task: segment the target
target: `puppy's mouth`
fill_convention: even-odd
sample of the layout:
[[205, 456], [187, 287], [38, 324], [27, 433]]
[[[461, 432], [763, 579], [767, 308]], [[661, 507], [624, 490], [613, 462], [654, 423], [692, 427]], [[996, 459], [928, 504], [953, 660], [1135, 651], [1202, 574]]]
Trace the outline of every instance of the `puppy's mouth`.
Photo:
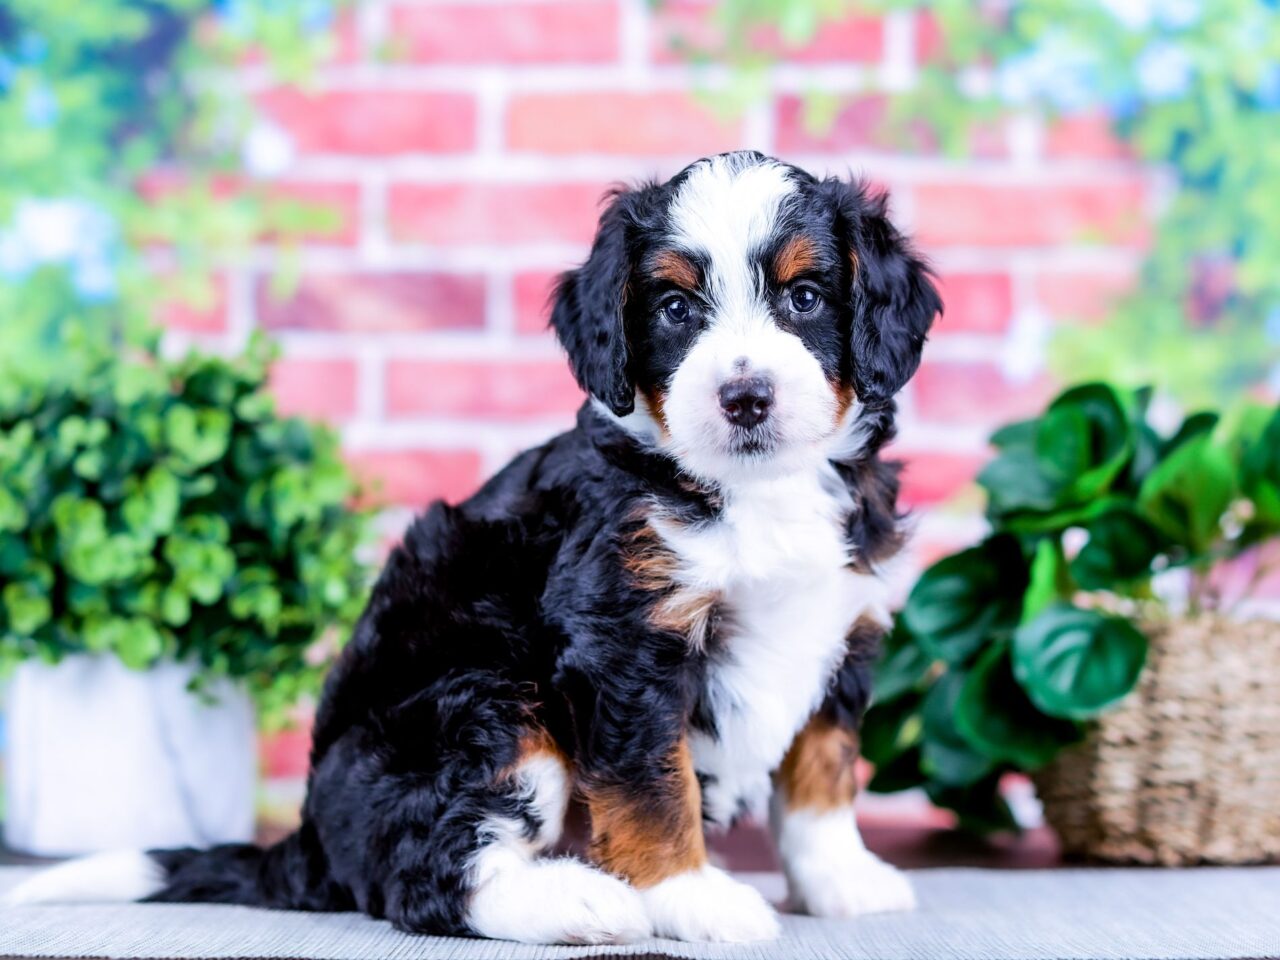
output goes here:
[[765, 426], [759, 426], [752, 428], [731, 427], [727, 445], [729, 454], [745, 459], [752, 460], [766, 459], [781, 447], [781, 440], [773, 429]]

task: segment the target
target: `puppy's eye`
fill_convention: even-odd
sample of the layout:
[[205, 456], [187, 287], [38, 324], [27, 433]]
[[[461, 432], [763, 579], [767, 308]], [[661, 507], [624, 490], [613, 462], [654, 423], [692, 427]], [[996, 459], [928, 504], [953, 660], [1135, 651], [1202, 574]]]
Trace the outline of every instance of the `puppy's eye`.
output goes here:
[[818, 305], [821, 299], [819, 294], [813, 287], [802, 285], [792, 289], [790, 296], [792, 308], [798, 313], [808, 313], [813, 311]]
[[661, 309], [664, 316], [671, 322], [675, 324], [684, 324], [689, 320], [690, 306], [688, 300], [682, 296], [672, 296], [663, 302]]

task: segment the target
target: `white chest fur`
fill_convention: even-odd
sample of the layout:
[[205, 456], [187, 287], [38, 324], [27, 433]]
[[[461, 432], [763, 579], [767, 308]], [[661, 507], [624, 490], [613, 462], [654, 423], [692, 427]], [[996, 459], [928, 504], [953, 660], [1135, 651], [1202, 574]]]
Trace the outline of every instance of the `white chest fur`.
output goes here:
[[728, 495], [721, 520], [695, 529], [657, 525], [660, 533], [679, 558], [681, 580], [690, 587], [717, 592], [724, 603], [726, 629], [710, 662], [704, 696], [715, 725], [715, 735], [693, 732], [690, 741], [695, 767], [705, 777], [704, 814], [723, 825], [744, 809], [759, 813], [768, 797], [771, 772], [777, 767], [793, 738], [821, 702], [844, 651], [850, 625], [863, 614], [887, 622], [884, 589], [878, 578], [851, 571], [841, 520], [849, 507], [833, 477], [816, 474], [743, 486]]

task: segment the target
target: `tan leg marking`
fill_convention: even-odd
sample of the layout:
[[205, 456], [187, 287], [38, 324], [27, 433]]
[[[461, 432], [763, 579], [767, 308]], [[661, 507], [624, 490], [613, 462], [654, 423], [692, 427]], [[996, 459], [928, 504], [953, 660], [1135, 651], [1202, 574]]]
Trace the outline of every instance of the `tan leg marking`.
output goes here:
[[850, 806], [856, 794], [856, 763], [858, 745], [856, 734], [826, 717], [814, 715], [796, 736], [775, 775], [787, 811], [806, 810], [825, 812]]
[[629, 881], [639, 889], [651, 887], [667, 878], [700, 868], [707, 862], [701, 818], [701, 795], [687, 742], [682, 738], [674, 751], [662, 783], [639, 789], [614, 786], [586, 793], [592, 824], [591, 858], [606, 870]]

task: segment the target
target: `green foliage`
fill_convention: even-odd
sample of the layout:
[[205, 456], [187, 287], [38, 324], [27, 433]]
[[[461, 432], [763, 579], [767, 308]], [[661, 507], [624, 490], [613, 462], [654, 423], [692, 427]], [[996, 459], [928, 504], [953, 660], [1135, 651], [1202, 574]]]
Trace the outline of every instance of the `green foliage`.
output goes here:
[[286, 77], [300, 77], [335, 41], [324, 25], [335, 0], [0, 0], [0, 221], [0, 312], [6, 332], [0, 340], [0, 367], [13, 362], [28, 371], [56, 369], [61, 362], [59, 346], [71, 325], [101, 343], [144, 341], [161, 301], [199, 303], [211, 298], [211, 272], [267, 234], [285, 244], [307, 231], [325, 228], [333, 212], [272, 197], [269, 184], [245, 170], [241, 152], [254, 120], [250, 102], [239, 85], [208, 81], [214, 73], [242, 61], [250, 49], [265, 54], [265, 66]]
[[[1149, 420], [1149, 391], [1122, 392], [1104, 384], [1087, 384], [1064, 391], [1038, 418], [1004, 427], [993, 438], [997, 454], [981, 475], [992, 532], [980, 545], [940, 559], [921, 576], [905, 604], [877, 668], [876, 698], [865, 720], [864, 753], [878, 768], [871, 788], [890, 791], [922, 785], [936, 802], [954, 808], [965, 825], [991, 830], [1011, 825], [996, 790], [1001, 772], [1037, 769], [1082, 735], [1085, 724], [1128, 694], [1142, 671], [1148, 643], [1134, 622], [1161, 614], [1152, 582], [1166, 571], [1184, 567], [1199, 586], [1213, 566], [1280, 534], [1280, 409], [1244, 405], [1229, 416], [1195, 413], [1167, 436]], [[1199, 588], [1190, 597], [1194, 608], [1206, 604], [1209, 595]]]
[[[996, 123], [1019, 111], [1057, 115], [1104, 114], [1137, 157], [1170, 174], [1173, 188], [1154, 228], [1136, 292], [1112, 305], [1106, 323], [1064, 325], [1051, 353], [1059, 372], [1072, 381], [1086, 376], [1121, 383], [1152, 382], [1190, 406], [1220, 404], [1269, 375], [1280, 378], [1280, 255], [1280, 106], [1280, 12], [1270, 0], [1021, 0], [992, 6], [961, 0], [717, 0], [716, 16], [730, 38], [716, 53], [735, 67], [737, 100], [759, 98], [767, 89], [768, 56], [754, 40], [763, 27], [776, 28], [797, 44], [810, 37], [824, 18], [855, 12], [926, 11], [942, 40], [909, 89], [889, 91], [890, 130], [905, 149], [938, 144], [951, 154], [974, 154]], [[836, 114], [840, 102], [829, 95], [809, 95], [809, 122], [819, 128]], [[1078, 244], [1096, 243], [1097, 238], [1081, 235]]]
[[368, 572], [355, 556], [367, 533], [366, 516], [348, 507], [354, 488], [331, 431], [275, 415], [265, 387], [269, 351], [257, 340], [245, 355], [231, 360], [196, 355], [170, 362], [145, 352], [124, 354], [84, 344], [70, 351], [76, 376], [10, 379], [0, 398], [0, 615], [0, 670], [32, 656], [53, 662], [69, 653], [88, 651], [116, 654], [129, 667], [143, 669], [162, 657], [193, 660], [204, 677], [226, 676], [243, 680], [272, 722], [301, 694], [316, 692], [325, 661], [314, 644], [331, 631], [335, 641], [344, 638], [362, 606]]

